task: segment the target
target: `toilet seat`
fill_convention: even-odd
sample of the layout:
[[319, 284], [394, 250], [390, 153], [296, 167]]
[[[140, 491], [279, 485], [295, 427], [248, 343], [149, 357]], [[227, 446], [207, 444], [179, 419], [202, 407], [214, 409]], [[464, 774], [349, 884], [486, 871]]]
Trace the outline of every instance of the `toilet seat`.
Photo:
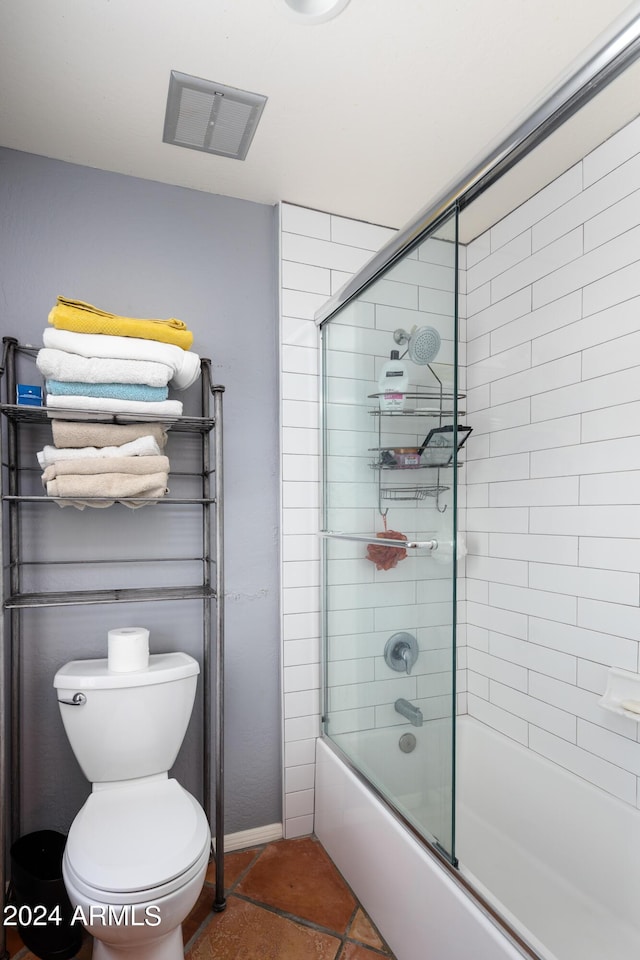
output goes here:
[[97, 902], [138, 903], [168, 894], [186, 883], [198, 872], [209, 857], [210, 833], [205, 813], [195, 799], [174, 779], [130, 783], [92, 793], [76, 817], [70, 829], [64, 857], [66, 870], [78, 890]]

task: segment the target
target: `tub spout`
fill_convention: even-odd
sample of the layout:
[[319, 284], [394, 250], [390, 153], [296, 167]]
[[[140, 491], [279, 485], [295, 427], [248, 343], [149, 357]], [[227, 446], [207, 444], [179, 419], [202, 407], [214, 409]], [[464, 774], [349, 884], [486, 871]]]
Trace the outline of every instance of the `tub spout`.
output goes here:
[[418, 727], [423, 724], [423, 715], [421, 709], [403, 698], [400, 698], [395, 701], [395, 710], [411, 722], [411, 724]]

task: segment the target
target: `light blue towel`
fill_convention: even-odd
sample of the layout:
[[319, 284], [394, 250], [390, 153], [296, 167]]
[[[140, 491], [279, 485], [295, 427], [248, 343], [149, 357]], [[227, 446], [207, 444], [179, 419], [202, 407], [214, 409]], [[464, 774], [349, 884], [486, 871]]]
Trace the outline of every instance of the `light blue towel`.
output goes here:
[[80, 396], [127, 400], [156, 402], [166, 400], [168, 396], [168, 387], [155, 387], [144, 384], [65, 382], [53, 379], [46, 379], [46, 389], [49, 395], [57, 396]]

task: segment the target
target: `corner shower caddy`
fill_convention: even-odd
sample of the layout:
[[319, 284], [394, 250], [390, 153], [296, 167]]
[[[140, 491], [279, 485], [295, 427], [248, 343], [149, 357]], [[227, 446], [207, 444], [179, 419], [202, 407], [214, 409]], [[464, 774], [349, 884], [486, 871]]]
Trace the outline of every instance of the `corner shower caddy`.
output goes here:
[[[384, 418], [437, 418], [440, 428], [444, 419], [455, 422], [456, 417], [464, 416], [466, 411], [456, 408], [456, 401], [465, 398], [466, 394], [455, 394], [444, 391], [442, 383], [428, 366], [440, 384], [438, 389], [419, 389], [405, 394], [405, 407], [401, 409], [386, 409], [376, 406], [368, 412], [378, 420], [378, 445], [368, 451], [376, 455], [369, 465], [378, 473], [378, 510], [381, 516], [385, 517], [390, 507], [382, 502], [420, 501], [428, 497], [434, 497], [437, 510], [444, 512], [440, 507], [440, 494], [450, 489], [450, 485], [441, 480], [441, 471], [454, 469], [453, 456], [450, 463], [444, 464], [428, 460], [428, 451], [423, 452], [418, 465], [406, 467], [384, 461], [384, 454], [402, 446], [406, 441], [384, 444], [382, 438]], [[399, 478], [411, 479], [414, 471], [430, 471], [426, 478], [416, 483], [400, 483], [392, 481]], [[374, 393], [367, 397], [378, 404], [383, 393]], [[396, 474], [394, 478], [389, 478], [389, 472]], [[431, 480], [435, 469], [435, 483]]]
[[[216, 875], [214, 910], [224, 910], [224, 769], [223, 746], [224, 724], [223, 676], [224, 664], [224, 610], [222, 400], [224, 387], [212, 383], [210, 360], [201, 359], [199, 416], [185, 416], [172, 420], [170, 433], [191, 434], [198, 442], [198, 470], [189, 475], [199, 477], [200, 497], [167, 497], [155, 502], [160, 510], [165, 505], [199, 505], [201, 509], [201, 538], [196, 558], [201, 571], [198, 581], [187, 586], [125, 587], [121, 588], [24, 592], [23, 571], [34, 562], [23, 559], [20, 530], [22, 510], [26, 503], [50, 502], [49, 510], [65, 499], [25, 493], [25, 474], [34, 472], [21, 464], [20, 449], [27, 431], [48, 426], [55, 408], [15, 405], [18, 365], [35, 360], [39, 348], [22, 345], [13, 337], [4, 337], [0, 384], [0, 440], [3, 458], [0, 473], [0, 554], [3, 570], [2, 603], [3, 616], [0, 620], [0, 691], [10, 691], [10, 708], [0, 710], [0, 878], [3, 908], [7, 875], [6, 855], [10, 841], [20, 835], [20, 648], [22, 611], [29, 608], [138, 602], [200, 600], [202, 604], [203, 748], [203, 808], [211, 822], [211, 752], [215, 768], [215, 822], [211, 831], [214, 838]], [[7, 958], [4, 925], [0, 934], [0, 960]], [[75, 419], [92, 420], [89, 398], [86, 411], [78, 411]], [[136, 416], [135, 421], [163, 422], [166, 417]], [[131, 415], [123, 417], [113, 414], [109, 422], [131, 422]], [[106, 422], [103, 412], [94, 419]], [[63, 565], [65, 561], [52, 561], [51, 566]], [[141, 563], [154, 558], [138, 558]]]

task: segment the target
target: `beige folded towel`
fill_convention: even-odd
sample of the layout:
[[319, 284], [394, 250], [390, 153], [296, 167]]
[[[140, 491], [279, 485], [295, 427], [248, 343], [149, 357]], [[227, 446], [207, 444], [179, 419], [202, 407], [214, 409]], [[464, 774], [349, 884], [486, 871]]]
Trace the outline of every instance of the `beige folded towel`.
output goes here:
[[118, 446], [143, 436], [153, 436], [161, 450], [165, 447], [167, 440], [167, 432], [165, 424], [155, 423], [140, 423], [120, 424], [80, 422], [69, 420], [55, 420], [51, 421], [54, 445], [60, 448], [97, 447]]
[[[140, 476], [116, 473], [97, 475], [68, 475], [55, 478], [47, 483], [47, 494], [52, 497], [61, 497], [71, 499], [73, 505], [82, 510], [84, 506], [99, 507], [109, 506], [117, 501], [131, 507], [141, 506], [149, 500], [160, 500], [167, 491], [168, 474], [162, 472]], [[86, 499], [96, 497], [105, 498], [100, 500]], [[146, 498], [141, 503], [139, 498]]]
[[137, 456], [135, 457], [110, 457], [101, 459], [93, 458], [57, 461], [46, 467], [42, 475], [43, 486], [57, 477], [72, 475], [94, 476], [100, 474], [125, 474], [141, 476], [157, 473], [168, 473], [170, 468], [169, 459], [165, 456]]

